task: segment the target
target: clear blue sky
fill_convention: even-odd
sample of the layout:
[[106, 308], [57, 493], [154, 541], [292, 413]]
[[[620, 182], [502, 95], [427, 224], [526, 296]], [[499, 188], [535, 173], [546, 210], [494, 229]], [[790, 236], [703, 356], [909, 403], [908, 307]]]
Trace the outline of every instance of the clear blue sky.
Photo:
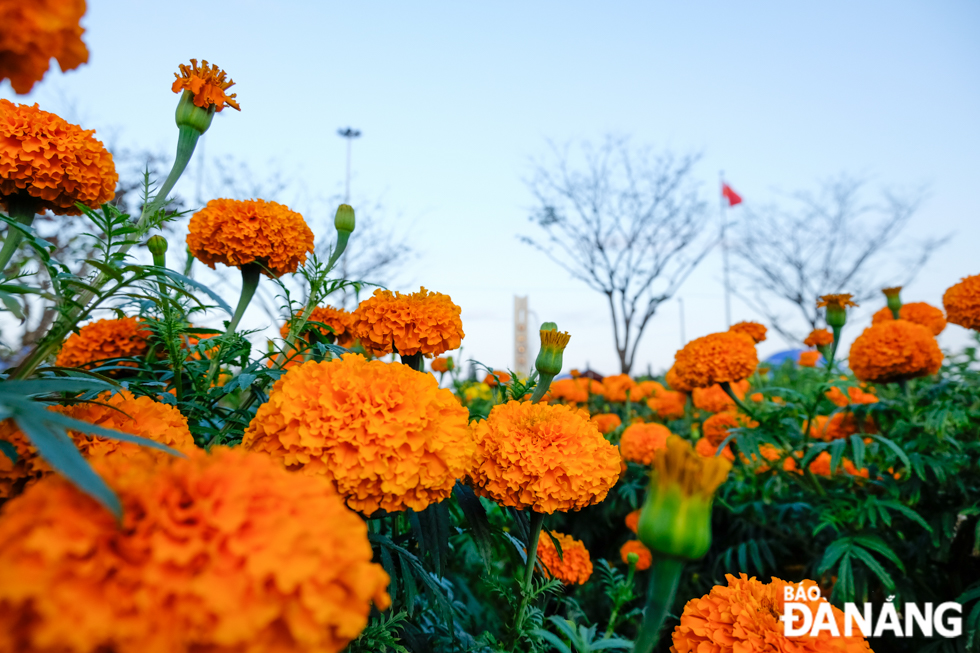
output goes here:
[[[450, 295], [463, 309], [466, 355], [497, 366], [511, 365], [512, 295], [529, 294], [532, 311], [572, 332], [566, 362], [617, 372], [604, 301], [515, 238], [533, 229], [526, 219], [533, 202], [521, 179], [529, 173], [529, 159], [545, 153], [547, 140], [599, 139], [607, 133], [630, 135], [635, 142], [705, 154], [697, 172], [714, 207], [719, 169], [748, 202], [767, 203], [780, 191], [814, 186], [818, 180], [845, 171], [871, 177], [876, 184], [931, 185], [931, 194], [909, 231], [918, 236], [955, 232], [956, 237], [907, 292], [906, 299], [939, 303], [942, 291], [963, 276], [980, 272], [980, 184], [980, 5], [975, 2], [621, 2], [375, 3], [218, 1], [153, 3], [89, 0], [85, 39], [91, 52], [90, 64], [65, 75], [53, 73], [26, 99], [64, 113], [73, 102], [76, 120], [120, 144], [170, 150], [174, 143], [172, 73], [191, 57], [206, 58], [231, 73], [243, 111], [224, 111], [206, 136], [206, 156], [232, 154], [261, 171], [273, 166], [315, 192], [334, 193], [343, 185], [344, 146], [335, 129], [351, 124], [365, 133], [354, 145], [354, 197], [384, 198], [392, 219], [402, 222], [420, 255], [395, 287], [406, 291], [424, 286]], [[724, 328], [719, 260], [715, 255], [683, 286], [689, 338]], [[658, 313], [641, 348], [638, 367], [666, 368], [680, 342], [677, 305], [671, 302]], [[951, 326], [942, 343], [951, 347], [966, 338], [962, 330]], [[753, 319], [748, 307], [735, 303], [735, 319]], [[762, 353], [782, 348], [777, 342], [763, 344]], [[15, 97], [5, 83], [0, 97]]]

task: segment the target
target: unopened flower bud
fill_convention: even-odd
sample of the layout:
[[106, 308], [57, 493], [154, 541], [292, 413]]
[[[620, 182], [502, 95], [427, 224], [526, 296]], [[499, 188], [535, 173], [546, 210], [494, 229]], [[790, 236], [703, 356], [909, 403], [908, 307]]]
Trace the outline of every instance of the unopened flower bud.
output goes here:
[[859, 306], [852, 299], [852, 294], [833, 294], [821, 296], [817, 303], [817, 308], [826, 307], [826, 313], [825, 317], [827, 325], [835, 329], [840, 329], [846, 322], [846, 308]]
[[338, 232], [345, 232], [352, 233], [355, 229], [355, 213], [353, 208], [349, 205], [345, 204], [341, 204], [338, 208], [335, 217], [335, 227]]
[[903, 287], [893, 287], [881, 290], [887, 299], [887, 305], [895, 320], [899, 319], [900, 311], [902, 304], [900, 293]]
[[540, 328], [541, 347], [535, 362], [535, 368], [542, 377], [553, 377], [561, 372], [563, 361], [563, 352], [571, 338], [567, 332], [558, 332], [556, 323], [546, 322]]
[[175, 118], [178, 128], [188, 128], [192, 129], [199, 135], [203, 135], [209, 128], [215, 112], [215, 108], [213, 104], [207, 109], [194, 105], [194, 94], [188, 90], [184, 90], [181, 95], [176, 111]]
[[153, 257], [154, 265], [162, 267], [165, 266], [165, 255], [168, 249], [168, 241], [162, 236], [158, 234], [149, 238], [146, 245]]
[[668, 439], [666, 449], [659, 450], [655, 455], [651, 472], [651, 480], [638, 523], [638, 539], [652, 551], [671, 557], [693, 560], [700, 558], [708, 551], [711, 539], [711, 513], [714, 494], [720, 484], [725, 481], [731, 468], [731, 462], [721, 456], [703, 457], [696, 453], [688, 441], [675, 435]]

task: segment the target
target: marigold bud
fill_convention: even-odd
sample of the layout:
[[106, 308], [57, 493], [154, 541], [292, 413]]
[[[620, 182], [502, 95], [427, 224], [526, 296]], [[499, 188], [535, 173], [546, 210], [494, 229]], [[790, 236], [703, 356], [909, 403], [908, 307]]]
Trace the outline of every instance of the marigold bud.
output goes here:
[[882, 291], [887, 299], [887, 306], [891, 311], [894, 319], [899, 319], [900, 311], [902, 304], [900, 296], [901, 287], [894, 287], [890, 288], [884, 288]]
[[345, 204], [341, 204], [338, 208], [335, 217], [335, 227], [338, 232], [343, 232], [352, 233], [355, 229], [355, 213], [353, 208], [349, 205]]
[[175, 118], [178, 128], [182, 128], [187, 127], [193, 129], [199, 135], [203, 135], [209, 128], [215, 112], [214, 104], [207, 108], [203, 108], [194, 104], [194, 94], [189, 90], [184, 90], [179, 101], [175, 114]]
[[555, 323], [547, 322], [542, 325], [540, 332], [541, 347], [535, 362], [536, 369], [540, 375], [553, 377], [561, 372], [563, 361], [563, 352], [570, 339], [570, 335], [566, 332], [558, 332]]
[[850, 306], [854, 307], [859, 306], [852, 299], [852, 294], [833, 294], [821, 296], [817, 303], [817, 308], [826, 307], [826, 315], [825, 317], [827, 325], [835, 329], [839, 329], [845, 325], [846, 321], [846, 308]]
[[162, 235], [155, 235], [148, 239], [146, 244], [148, 249], [155, 258], [166, 253], [168, 249], [168, 242]]
[[711, 538], [711, 512], [714, 493], [727, 476], [732, 464], [723, 457], [703, 457], [696, 453], [688, 441], [675, 435], [668, 439], [666, 449], [657, 452], [654, 459], [650, 485], [639, 520], [638, 539], [652, 550], [668, 556], [693, 560], [702, 557], [709, 549]]

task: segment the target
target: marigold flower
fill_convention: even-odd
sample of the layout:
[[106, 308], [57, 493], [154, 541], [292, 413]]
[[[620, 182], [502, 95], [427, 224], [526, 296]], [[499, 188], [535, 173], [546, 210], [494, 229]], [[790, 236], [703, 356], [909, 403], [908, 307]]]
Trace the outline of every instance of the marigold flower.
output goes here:
[[437, 357], [432, 360], [430, 365], [432, 372], [442, 373], [447, 373], [450, 369], [450, 359], [446, 357]]
[[[809, 469], [813, 474], [827, 477], [831, 476], [831, 470], [832, 455], [828, 451], [823, 451], [815, 457], [809, 465]], [[865, 478], [869, 478], [869, 471], [866, 467], [858, 470], [852, 461], [842, 457], [840, 467], [836, 470], [839, 475], [842, 469], [844, 473], [851, 476], [857, 476]]]
[[[581, 541], [570, 536], [552, 530], [550, 538], [547, 533], [542, 533], [538, 540], [537, 551], [537, 558], [544, 568], [546, 577], [560, 579], [565, 585], [583, 584], [588, 581], [593, 571], [593, 567], [589, 552]], [[560, 557], [552, 537], [558, 540], [562, 550]]]
[[[113, 199], [118, 178], [112, 156], [94, 136], [95, 130], [85, 130], [64, 120], [57, 115], [40, 110], [37, 104], [29, 106], [0, 99], [0, 206], [9, 212], [10, 198], [16, 195], [32, 197], [36, 204], [34, 212], [43, 213], [46, 209], [61, 215], [81, 215], [76, 202], [95, 208]], [[3, 17], [5, 0], [0, 0], [0, 24], [4, 24]], [[5, 24], [0, 36], [0, 43], [10, 32]], [[0, 53], [0, 70], [3, 66], [2, 51]]]
[[191, 65], [179, 64], [180, 73], [174, 73], [176, 79], [172, 86], [172, 90], [175, 94], [185, 90], [193, 93], [193, 104], [201, 108], [208, 109], [214, 104], [214, 112], [220, 112], [226, 105], [240, 112], [240, 107], [236, 100], [237, 94], [226, 94], [227, 89], [235, 83], [227, 78], [227, 74], [216, 65], [210, 64], [204, 59], [199, 67], [196, 59], [190, 59]]
[[798, 363], [800, 367], [814, 368], [821, 357], [821, 353], [818, 351], [804, 351], [800, 353]]
[[621, 425], [622, 421], [619, 415], [614, 413], [605, 413], [592, 416], [591, 420], [603, 435], [610, 433]]
[[353, 315], [353, 328], [365, 348], [377, 354], [392, 353], [395, 349], [401, 356], [410, 356], [421, 352], [428, 357], [436, 356], [459, 347], [464, 334], [460, 317], [461, 308], [453, 303], [448, 295], [429, 292], [424, 287], [417, 293], [405, 294], [377, 289], [372, 297], [360, 303]]
[[674, 558], [695, 559], [702, 557], [709, 547], [711, 536], [711, 508], [715, 491], [726, 479], [731, 468], [731, 462], [721, 457], [706, 458], [697, 454], [687, 440], [673, 435], [668, 439], [666, 448], [658, 451], [654, 457], [650, 485], [643, 506], [638, 528], [638, 539], [652, 550]]
[[473, 429], [477, 450], [471, 478], [477, 493], [502, 505], [549, 514], [558, 511], [577, 510], [602, 501], [619, 478], [621, 459], [618, 448], [608, 442], [589, 419], [587, 412], [566, 406], [511, 401], [492, 408], [488, 418], [475, 423]]
[[738, 428], [755, 428], [759, 423], [740, 413], [736, 413], [725, 411], [714, 414], [705, 420], [702, 426], [702, 435], [714, 446], [719, 446], [728, 436], [731, 429]]
[[667, 439], [672, 435], [669, 429], [662, 424], [652, 423], [634, 423], [625, 429], [620, 439], [620, 452], [624, 460], [649, 466], [653, 461], [655, 452], [666, 448]]
[[290, 370], [276, 382], [266, 404], [261, 405], [245, 433], [241, 446], [266, 453], [283, 463], [287, 469], [309, 475], [321, 475], [330, 480], [351, 508], [368, 515], [380, 509], [392, 512], [410, 508], [419, 511], [448, 497], [457, 479], [463, 477], [471, 464], [474, 448], [468, 425], [468, 412], [448, 389], [440, 389], [434, 377], [403, 365], [367, 360], [357, 354], [345, 354], [342, 358], [324, 362], [309, 361]]
[[814, 329], [803, 342], [807, 347], [816, 348], [832, 345], [833, 341], [833, 336], [831, 332], [826, 329]]
[[[692, 393], [693, 402], [695, 407], [708, 412], [715, 413], [731, 409], [736, 405], [733, 399], [723, 390], [719, 384], [715, 384], [706, 388], [695, 388]], [[744, 380], [730, 384], [731, 389], [740, 400], [744, 398], [749, 388], [748, 380]]]
[[636, 570], [641, 571], [648, 569], [652, 564], [652, 552], [641, 542], [637, 540], [629, 540], [621, 547], [620, 551], [621, 559], [625, 564], [629, 564], [628, 558], [631, 553], [636, 554], [638, 558], [635, 566]]
[[[343, 309], [330, 306], [314, 307], [306, 323], [305, 332], [301, 337], [309, 342], [311, 338], [310, 332], [317, 333], [328, 341], [343, 347], [349, 346], [353, 341], [353, 335], [351, 330], [352, 314]], [[287, 323], [280, 328], [280, 335], [284, 340], [288, 337], [291, 326]], [[297, 317], [301, 316], [303, 311], [301, 310], [296, 313]], [[331, 331], [320, 324], [330, 327], [333, 331]]]
[[56, 58], [62, 72], [71, 70], [88, 61], [88, 50], [81, 38], [84, 30], [80, 25], [80, 21], [86, 10], [85, 0], [33, 0], [29, 4], [14, 0], [0, 0], [0, 23], [4, 28], [0, 33], [0, 82], [8, 78], [15, 92], [22, 95], [30, 92], [36, 82], [40, 81], [49, 69], [51, 59]]
[[662, 419], [681, 419], [684, 415], [687, 398], [686, 393], [674, 391], [664, 391], [647, 400], [647, 406], [653, 411]]
[[[941, 310], [924, 302], [914, 302], [901, 305], [899, 314], [900, 319], [922, 325], [929, 329], [933, 335], [938, 335], [945, 329], [947, 321]], [[873, 315], [872, 320], [873, 325], [894, 320], [891, 309], [886, 306]]]
[[639, 518], [640, 518], [641, 510], [637, 509], [629, 513], [625, 518], [624, 522], [627, 528], [633, 533], [637, 533]]
[[299, 265], [305, 262], [307, 254], [313, 252], [313, 234], [301, 215], [276, 202], [261, 200], [214, 199], [192, 216], [186, 241], [191, 253], [214, 270], [217, 262], [232, 267], [238, 267], [259, 261], [276, 276], [295, 272]]
[[693, 388], [704, 388], [716, 383], [741, 381], [753, 373], [758, 363], [758, 359], [754, 343], [751, 338], [743, 334], [728, 332], [721, 332], [698, 338], [690, 342], [676, 354], [674, 369], [679, 380]]
[[676, 362], [665, 375], [665, 380], [671, 390], [685, 393], [689, 393], [695, 388], [677, 375], [677, 367]]
[[947, 289], [943, 296], [943, 303], [948, 321], [968, 329], [980, 330], [980, 275], [973, 275], [964, 278], [958, 283]]
[[[858, 634], [844, 638], [844, 614], [839, 608], [831, 607], [841, 637], [832, 636], [827, 630], [823, 630], [815, 637], [808, 635], [790, 638], [784, 635], [784, 624], [779, 620], [784, 611], [784, 587], [791, 586], [795, 592], [798, 585], [775, 578], [767, 585], [743, 573], [737, 578], [731, 574], [726, 575], [728, 586], [715, 585], [707, 595], [690, 600], [684, 607], [679, 624], [673, 631], [671, 653], [699, 653], [706, 650], [715, 653], [748, 653], [758, 651], [793, 651], [797, 653], [846, 653], [871, 652], [871, 648], [855, 625]], [[813, 615], [817, 614], [819, 604], [827, 600], [821, 596], [817, 601], [799, 600], [808, 605]], [[816, 586], [815, 581], [805, 580], [799, 584], [806, 587]]]
[[620, 375], [607, 376], [603, 378], [602, 382], [604, 398], [609, 402], [625, 402], [627, 399], [627, 392], [629, 392], [631, 401], [635, 401], [639, 398], [633, 395], [637, 384], [628, 374], [618, 374]]
[[879, 402], [877, 396], [872, 393], [865, 392], [860, 388], [856, 386], [851, 386], [847, 388], [847, 395], [838, 387], [834, 386], [824, 394], [831, 402], [840, 407], [844, 407], [853, 404], [870, 404]]
[[[783, 457], [784, 453], [781, 449], [769, 444], [761, 444], [759, 447], [759, 452], [764, 460], [771, 462], [777, 461]], [[741, 452], [739, 456], [742, 462], [746, 464], [757, 465], [755, 473], [760, 474], [770, 470], [770, 466], [764, 463], [760, 464], [759, 458], [753, 453], [750, 457]], [[797, 466], [796, 461], [792, 455], [784, 457], [782, 466], [783, 470], [789, 472], [797, 471]]]
[[507, 385], [511, 380], [511, 375], [506, 372], [500, 371], [495, 371], [492, 373], [488, 373], [485, 377], [483, 381], [485, 384], [491, 387], [497, 387], [498, 383], [497, 379], [499, 378], [500, 384]]
[[863, 425], [859, 424], [854, 414], [849, 412], [838, 412], [831, 416], [819, 415], [814, 417], [809, 427], [810, 437], [827, 441], [847, 438], [851, 435], [860, 432], [873, 434], [878, 432], [874, 420], [870, 415], [866, 416]]
[[651, 380], [647, 380], [638, 383], [634, 394], [631, 390], [631, 396], [634, 400], [638, 401], [649, 397], [653, 397], [662, 392], [666, 392], [666, 388], [659, 382]]
[[365, 627], [372, 599], [379, 610], [389, 607], [388, 576], [373, 560], [365, 523], [348, 510], [324, 479], [288, 473], [267, 457], [237, 449], [216, 448], [210, 456], [199, 451], [186, 458], [170, 458], [155, 467], [107, 459], [96, 465], [125, 506], [122, 524], [59, 476], [45, 479], [5, 506], [0, 535], [0, 650], [63, 651], [256, 651], [339, 652]]
[[[713, 444], [706, 436], [698, 439], [695, 445], [695, 451], [700, 455], [704, 457], [715, 457], [719, 451], [720, 444]], [[734, 462], [735, 458], [730, 446], [726, 446], [722, 452], [722, 456], [730, 461]]]
[[118, 319], [105, 319], [87, 324], [66, 339], [56, 358], [56, 365], [62, 367], [91, 367], [95, 362], [110, 359], [143, 356], [149, 349], [148, 340], [152, 334], [139, 318], [127, 317]]
[[888, 383], [938, 373], [943, 360], [943, 355], [933, 334], [924, 326], [903, 320], [878, 323], [868, 328], [855, 340], [850, 349], [849, 364], [855, 376], [862, 381], [882, 383]]
[[[186, 453], [196, 448], [185, 417], [174, 407], [155, 401], [148, 397], [136, 397], [125, 389], [115, 394], [104, 393], [94, 402], [52, 408], [55, 412], [98, 426], [153, 440]], [[15, 495], [42, 477], [53, 471], [31, 442], [17, 427], [13, 420], [0, 421], [0, 439], [11, 443], [17, 451], [18, 459], [16, 464], [0, 453], [0, 498], [7, 498]], [[129, 459], [157, 459], [171, 456], [166, 452], [132, 443], [69, 430], [68, 434], [85, 457], [93, 460], [109, 457]]]
[[759, 323], [751, 321], [743, 321], [730, 326], [729, 331], [747, 335], [757, 344], [766, 340], [767, 328], [763, 325]]
[[554, 400], [561, 400], [571, 404], [584, 403], [588, 402], [590, 394], [602, 394], [603, 390], [602, 384], [595, 380], [583, 377], [568, 379], [561, 379], [553, 381], [550, 386], [549, 393]]

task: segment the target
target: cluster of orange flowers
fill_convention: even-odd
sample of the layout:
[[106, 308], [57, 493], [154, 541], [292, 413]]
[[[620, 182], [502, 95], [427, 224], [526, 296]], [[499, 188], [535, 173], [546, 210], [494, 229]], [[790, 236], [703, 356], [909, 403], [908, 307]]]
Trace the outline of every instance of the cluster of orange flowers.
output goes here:
[[[718, 383], [705, 388], [695, 388], [692, 393], [693, 404], [697, 408], [712, 413], [716, 413], [732, 409], [736, 406], [734, 401], [722, 388]], [[750, 385], [746, 379], [731, 384], [731, 388], [738, 399], [744, 399]]]
[[209, 455], [200, 450], [184, 458], [169, 458], [153, 467], [117, 458], [97, 462], [97, 469], [117, 493], [125, 509], [121, 526], [92, 500], [57, 475], [43, 480], [5, 505], [0, 536], [0, 650], [51, 653], [66, 651], [144, 651], [219, 650], [231, 653], [262, 650], [339, 652], [365, 628], [372, 600], [380, 610], [389, 606], [387, 574], [373, 560], [365, 523], [350, 511], [322, 478], [288, 473], [271, 459], [239, 449], [218, 448]]
[[[113, 199], [118, 178], [112, 156], [94, 136], [94, 130], [84, 130], [51, 113], [40, 110], [37, 105], [21, 105], [0, 98], [0, 207], [9, 211], [11, 198], [18, 195], [29, 198], [36, 204], [34, 211], [39, 213], [49, 210], [62, 215], [81, 215], [76, 203], [95, 208]], [[0, 33], [0, 43], [9, 32], [5, 24]], [[3, 24], [3, 6], [8, 3], [0, 0], [0, 24]]]
[[137, 317], [127, 317], [116, 319], [104, 319], [87, 324], [66, 339], [56, 358], [56, 365], [62, 367], [86, 368], [96, 362], [108, 359], [144, 356], [148, 351], [151, 332]]
[[[566, 585], [585, 584], [594, 572], [589, 552], [582, 541], [576, 539], [569, 535], [551, 530], [550, 535], [546, 532], [541, 533], [537, 547], [537, 556], [547, 578], [556, 578]], [[552, 538], [556, 539], [561, 549], [561, 555], [558, 551]]]
[[[149, 439], [184, 452], [195, 450], [195, 445], [186, 420], [175, 407], [155, 401], [148, 397], [136, 397], [125, 389], [115, 394], [104, 393], [94, 402], [51, 408], [57, 413], [98, 426]], [[16, 426], [12, 419], [0, 422], [0, 439], [12, 444], [17, 452], [17, 462], [13, 463], [7, 456], [0, 455], [0, 498], [11, 498], [53, 471], [31, 442]], [[91, 435], [69, 430], [69, 435], [85, 457], [94, 460], [110, 457], [116, 458], [157, 460], [170, 455], [159, 450], [96, 435]]]
[[602, 395], [604, 392], [604, 386], [600, 382], [584, 377], [563, 379], [553, 381], [550, 386], [549, 393], [553, 399], [563, 401], [570, 404], [583, 404], [588, 402], [591, 394]]
[[295, 272], [313, 250], [314, 235], [301, 215], [278, 203], [259, 199], [251, 200], [214, 199], [192, 216], [188, 227], [187, 246], [194, 256], [214, 270], [216, 263], [237, 267], [256, 262], [261, 263], [275, 276]]
[[809, 427], [810, 437], [826, 441], [848, 438], [853, 434], [861, 432], [871, 434], [878, 433], [874, 420], [870, 415], [865, 417], [863, 424], [859, 424], [855, 414], [848, 412], [838, 412], [830, 416], [821, 415], [815, 416]]
[[0, 32], [0, 82], [8, 78], [15, 92], [22, 95], [30, 92], [36, 82], [40, 81], [48, 70], [52, 58], [56, 58], [62, 71], [73, 69], [88, 61], [88, 51], [81, 37], [85, 30], [79, 25], [86, 9], [86, 0], [32, 0], [28, 3], [20, 0], [0, 0], [0, 24], [3, 28]]
[[447, 295], [429, 292], [424, 287], [417, 293], [405, 294], [379, 289], [375, 290], [373, 296], [360, 304], [353, 315], [352, 327], [366, 349], [380, 355], [395, 352], [403, 356], [410, 356], [421, 353], [428, 357], [436, 356], [459, 347], [464, 334], [460, 317], [461, 310]]
[[368, 361], [360, 355], [348, 354], [328, 362], [308, 362], [289, 370], [275, 384], [267, 402], [259, 408], [243, 437], [243, 448], [264, 452], [291, 470], [328, 478], [352, 508], [368, 515], [380, 509], [388, 511], [421, 510], [448, 497], [457, 479], [464, 477], [472, 462], [474, 446], [468, 425], [468, 412], [448, 389], [440, 389], [434, 377], [401, 365], [390, 365], [380, 361]]
[[[671, 653], [700, 653], [704, 651], [715, 653], [740, 653], [759, 650], [790, 651], [797, 653], [855, 653], [872, 649], [860, 633], [845, 637], [834, 637], [825, 629], [817, 635], [789, 638], [784, 635], [784, 625], [780, 620], [784, 610], [784, 587], [791, 585], [796, 592], [796, 585], [776, 578], [766, 585], [741, 573], [739, 578], [726, 574], [728, 586], [716, 586], [705, 596], [691, 600], [685, 605], [679, 624], [673, 631]], [[836, 607], [831, 608], [840, 633], [844, 633], [844, 613]], [[822, 597], [816, 601], [805, 601], [813, 614], [817, 613], [819, 603], [827, 601]], [[806, 588], [817, 584], [812, 581], [806, 580], [801, 584]]]
[[558, 511], [577, 510], [602, 501], [618, 479], [621, 471], [621, 459], [618, 449], [606, 441], [586, 413], [567, 406], [512, 401], [492, 408], [488, 419], [474, 423], [473, 432], [476, 443], [476, 456], [470, 476], [477, 493], [502, 505], [549, 514]]

